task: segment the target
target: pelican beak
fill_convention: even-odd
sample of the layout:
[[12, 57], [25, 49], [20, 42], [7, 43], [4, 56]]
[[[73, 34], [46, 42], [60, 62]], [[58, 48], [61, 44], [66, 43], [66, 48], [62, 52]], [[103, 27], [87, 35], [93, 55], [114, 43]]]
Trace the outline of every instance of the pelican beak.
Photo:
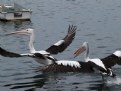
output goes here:
[[74, 55], [74, 58], [78, 56], [80, 54], [86, 50], [87, 49], [83, 46], [81, 46], [81, 47], [77, 49], [74, 53], [75, 57]]
[[29, 33], [25, 30], [19, 30], [21, 31], [12, 32], [8, 34], [5, 35], [8, 35], [17, 34], [24, 35], [28, 35]]

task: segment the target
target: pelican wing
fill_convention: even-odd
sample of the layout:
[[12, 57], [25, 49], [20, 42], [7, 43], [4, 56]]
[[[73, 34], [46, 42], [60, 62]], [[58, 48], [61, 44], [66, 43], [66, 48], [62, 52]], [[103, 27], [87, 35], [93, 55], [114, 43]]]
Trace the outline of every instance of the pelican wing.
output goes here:
[[114, 77], [117, 76], [113, 73], [112, 69], [111, 69], [106, 66], [106, 69], [103, 68], [103, 67], [96, 64], [94, 62], [88, 61], [88, 63], [94, 68], [92, 69], [97, 69], [97, 71], [98, 71], [103, 75], [112, 76], [110, 77]]
[[77, 27], [72, 25], [71, 27], [69, 24], [68, 33], [65, 37], [66, 38], [64, 38], [53, 45], [49, 47], [46, 51], [52, 54], [57, 54], [64, 51], [72, 42], [75, 37]]
[[94, 68], [92, 69], [96, 69], [101, 72], [106, 72], [107, 74], [107, 69], [106, 69], [99, 65], [91, 61], [88, 61], [88, 63]]
[[121, 65], [121, 58], [118, 57], [113, 54], [110, 55], [106, 57], [101, 59], [102, 61], [105, 65], [106, 66], [109, 68], [110, 68], [117, 64], [120, 65]]
[[13, 52], [10, 52], [0, 47], [0, 55], [6, 57], [23, 57], [21, 55]]
[[[68, 60], [68, 65], [63, 65], [66, 63], [63, 64], [62, 62], [61, 64], [55, 63], [49, 65], [44, 67], [44, 68], [41, 69], [41, 71], [46, 72], [53, 72], [57, 73], [60, 72], [58, 73], [65, 72], [85, 72], [83, 73], [88, 72], [86, 73], [94, 72], [94, 70], [93, 70], [91, 65], [89, 63], [85, 62], [79, 62], [80, 66], [81, 67], [76, 66], [76, 64], [71, 64], [70, 63]], [[73, 62], [75, 63], [75, 61]]]
[[6, 57], [35, 57], [36, 55], [35, 53], [35, 55], [31, 53], [28, 53], [20, 54], [8, 51], [0, 47], [0, 55]]
[[58, 72], [60, 73], [63, 72], [61, 73], [66, 72], [79, 72], [80, 70], [80, 68], [72, 67], [68, 65], [67, 66], [60, 64], [62, 65], [59, 65], [55, 63], [53, 64], [51, 64], [47, 66], [42, 69], [43, 72], [53, 72], [58, 73]]

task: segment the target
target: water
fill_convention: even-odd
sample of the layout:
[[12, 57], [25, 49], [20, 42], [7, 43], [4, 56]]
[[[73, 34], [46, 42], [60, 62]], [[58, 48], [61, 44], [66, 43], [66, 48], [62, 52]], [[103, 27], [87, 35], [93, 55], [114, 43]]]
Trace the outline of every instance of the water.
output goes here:
[[[70, 58], [73, 54], [74, 50], [76, 49], [85, 41], [89, 42], [90, 48], [90, 55], [92, 58], [97, 57], [101, 58], [106, 56], [112, 53], [116, 50], [121, 48], [121, 40], [120, 42], [121, 34], [121, 30], [120, 32], [121, 26], [121, 4], [120, 0], [33, 0], [19, 0], [19, 2], [22, 5], [33, 10], [31, 21], [15, 22], [0, 22], [0, 46], [10, 51], [18, 53], [24, 53], [29, 52], [28, 46], [29, 36], [3, 36], [1, 35], [26, 28], [35, 28], [35, 43], [34, 43], [36, 50], [43, 49], [47, 49], [51, 45], [61, 39], [66, 35], [68, 26], [72, 24], [77, 25], [78, 29], [75, 40], [73, 42], [64, 52], [54, 56], [58, 59], [66, 59]], [[36, 72], [36, 70], [40, 65], [34, 59], [30, 58], [7, 58], [0, 56], [0, 91], [57, 91], [120, 91], [121, 87], [120, 84], [121, 68], [120, 66], [116, 66], [113, 68], [118, 77], [118, 80], [113, 82], [109, 80], [106, 84], [102, 82], [102, 77], [98, 74], [90, 74], [74, 73], [52, 74], [44, 74], [40, 72]], [[72, 60], [83, 60], [83, 55], [82, 55]], [[8, 3], [8, 0], [0, 0], [0, 3]], [[17, 2], [18, 0], [9, 0], [9, 2]]]

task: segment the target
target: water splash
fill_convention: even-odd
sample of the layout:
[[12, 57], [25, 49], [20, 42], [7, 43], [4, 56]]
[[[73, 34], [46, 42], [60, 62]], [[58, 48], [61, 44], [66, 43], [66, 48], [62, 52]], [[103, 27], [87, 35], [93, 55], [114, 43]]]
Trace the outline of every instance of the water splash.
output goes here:
[[121, 78], [117, 77], [115, 78], [111, 78], [106, 81], [106, 84], [110, 86], [111, 85], [121, 85]]

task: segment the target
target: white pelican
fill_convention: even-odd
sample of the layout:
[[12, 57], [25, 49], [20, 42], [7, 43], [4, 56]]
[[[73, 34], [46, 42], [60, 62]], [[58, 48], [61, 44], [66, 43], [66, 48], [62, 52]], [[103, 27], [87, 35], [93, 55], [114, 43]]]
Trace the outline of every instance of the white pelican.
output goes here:
[[[100, 62], [104, 64], [103, 65], [107, 66], [105, 67], [111, 68], [116, 65], [116, 64], [121, 65], [121, 51], [119, 50], [116, 51], [108, 56], [100, 59], [99, 60], [103, 62]], [[87, 42], [84, 42], [82, 46], [74, 53], [75, 55], [75, 57], [79, 55], [81, 53], [86, 50], [85, 57], [85, 61], [90, 61], [89, 54], [89, 46]]]
[[52, 54], [57, 54], [63, 52], [72, 42], [75, 37], [77, 27], [72, 25], [71, 27], [69, 24], [68, 32], [66, 36], [61, 40], [56, 43], [48, 48], [49, 49], [44, 50], [36, 51], [33, 44], [34, 40], [34, 30], [30, 28], [23, 30], [15, 32], [13, 32], [7, 35], [15, 34], [30, 35], [30, 40], [29, 45], [30, 53], [28, 53], [20, 54], [7, 51], [4, 49], [0, 47], [0, 55], [8, 57], [21, 57], [28, 56], [33, 57], [39, 59], [38, 62], [46, 64], [46, 63], [48, 64], [50, 64], [50, 62], [48, 63], [47, 61], [45, 62], [39, 60], [42, 59], [46, 59], [42, 56], [48, 56]]
[[[94, 64], [94, 68], [99, 71], [100, 71], [102, 75], [105, 74], [107, 74], [111, 76], [115, 76], [115, 74], [113, 74], [111, 67], [112, 66], [117, 63], [121, 63], [121, 61], [119, 57], [121, 57], [121, 52], [117, 51], [115, 52], [111, 55], [102, 59], [97, 58], [91, 59], [89, 56], [89, 46], [87, 42], [84, 42], [82, 46], [76, 50], [74, 54], [75, 56], [76, 57], [83, 52], [86, 51], [84, 56], [85, 58], [85, 62], [90, 62], [93, 66]], [[115, 59], [112, 59], [113, 58]]]

